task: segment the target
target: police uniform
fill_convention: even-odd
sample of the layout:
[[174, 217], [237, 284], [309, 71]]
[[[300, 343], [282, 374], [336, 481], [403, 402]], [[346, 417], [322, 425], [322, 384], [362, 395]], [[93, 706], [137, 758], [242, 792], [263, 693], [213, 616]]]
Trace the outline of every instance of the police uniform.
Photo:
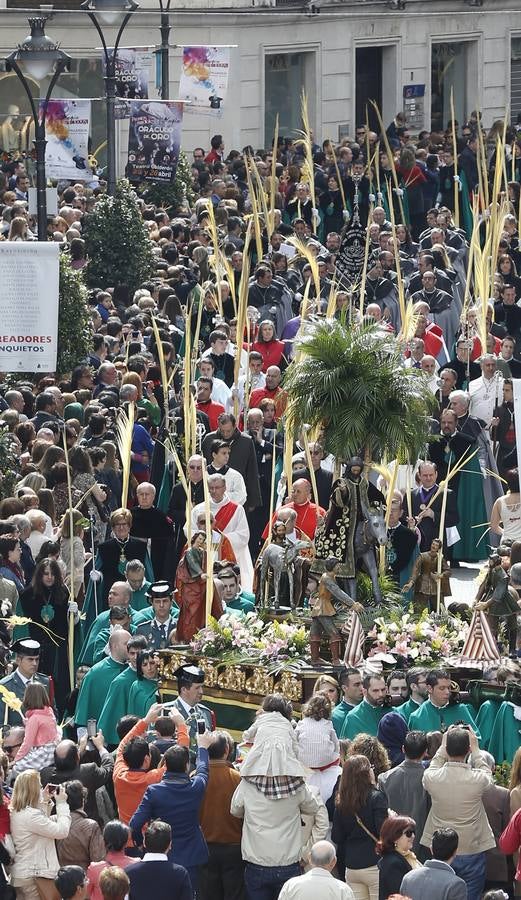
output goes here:
[[[47, 691], [52, 705], [54, 706], [53, 699], [54, 693], [52, 679], [42, 673], [37, 673], [30, 679], [24, 679], [18, 668], [13, 672], [0, 680], [0, 684], [13, 693], [19, 700], [23, 701], [26, 685], [35, 682], [43, 684]], [[18, 656], [27, 656], [34, 657], [40, 655], [40, 644], [36, 641], [27, 639], [15, 642], [10, 649]], [[0, 725], [24, 726], [22, 715], [14, 709], [10, 709], [0, 697]]]
[[[138, 626], [135, 633], [146, 637], [149, 650], [161, 650], [171, 645], [169, 637], [172, 631], [176, 627], [177, 616], [173, 616], [171, 611], [169, 619], [164, 623], [159, 623], [155, 617], [150, 621], [145, 622]], [[147, 592], [148, 601], [152, 604], [154, 598], [166, 597], [171, 595], [171, 589], [168, 581], [158, 581], [151, 585], [148, 594]]]
[[[190, 743], [190, 762], [195, 762], [197, 751], [197, 743], [196, 739], [197, 731], [197, 720], [204, 720], [207, 730], [211, 731], [215, 729], [215, 722], [214, 715], [210, 708], [200, 703], [197, 703], [191, 706], [179, 697], [174, 701], [173, 706], [180, 712], [184, 719], [189, 733]], [[179, 691], [185, 686], [188, 687], [195, 683], [204, 684], [204, 679], [205, 675], [203, 670], [196, 666], [181, 666], [173, 673], [177, 679]]]

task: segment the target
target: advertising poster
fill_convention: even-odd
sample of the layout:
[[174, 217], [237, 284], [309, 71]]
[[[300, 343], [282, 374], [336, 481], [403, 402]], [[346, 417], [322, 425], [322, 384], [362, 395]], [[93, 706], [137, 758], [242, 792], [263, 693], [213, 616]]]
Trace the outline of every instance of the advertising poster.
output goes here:
[[5, 241], [0, 243], [0, 280], [2, 284], [0, 296], [0, 372], [54, 372], [56, 368], [57, 352], [59, 292], [59, 245], [55, 243]]
[[212, 116], [221, 116], [226, 97], [230, 58], [230, 47], [203, 46], [195, 47], [183, 47], [183, 58], [179, 89], [179, 100], [186, 103], [186, 114], [194, 113]]
[[91, 102], [87, 99], [54, 99], [49, 101], [45, 121], [47, 142], [45, 159], [47, 176], [58, 180], [91, 181], [92, 174], [88, 161], [88, 146], [91, 110]]
[[[115, 117], [119, 119], [128, 118], [130, 114], [130, 107], [128, 101], [148, 98], [148, 88], [152, 58], [152, 54], [149, 48], [124, 48], [117, 51], [116, 60], [116, 94], [122, 101], [116, 104], [116, 112]], [[106, 65], [105, 57], [102, 53], [102, 68], [105, 75]], [[112, 47], [107, 52], [112, 53]]]
[[183, 104], [173, 101], [131, 101], [128, 151], [127, 176], [132, 182], [146, 180], [167, 183], [174, 180], [180, 150], [183, 113]]

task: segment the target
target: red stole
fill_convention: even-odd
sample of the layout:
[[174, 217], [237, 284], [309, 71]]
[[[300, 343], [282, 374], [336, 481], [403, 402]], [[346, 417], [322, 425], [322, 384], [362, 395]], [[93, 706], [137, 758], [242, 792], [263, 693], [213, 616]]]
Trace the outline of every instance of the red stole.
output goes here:
[[224, 532], [232, 519], [235, 512], [238, 507], [237, 504], [232, 501], [228, 501], [225, 505], [220, 508], [214, 515], [215, 523], [220, 531]]

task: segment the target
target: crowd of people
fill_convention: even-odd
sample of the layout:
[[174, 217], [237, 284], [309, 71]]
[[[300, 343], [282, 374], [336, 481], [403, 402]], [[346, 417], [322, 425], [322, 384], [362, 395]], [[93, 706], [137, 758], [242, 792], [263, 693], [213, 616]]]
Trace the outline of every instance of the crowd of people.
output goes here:
[[[443, 670], [362, 671], [344, 664], [339, 605], [360, 612], [345, 586], [355, 574], [356, 527], [374, 503], [386, 512], [382, 569], [404, 609], [434, 614], [450, 602], [449, 569], [490, 558], [476, 605], [508, 665], [484, 673], [495, 684], [521, 681], [517, 662], [521, 580], [521, 514], [513, 382], [521, 373], [520, 149], [516, 132], [496, 122], [487, 132], [475, 112], [462, 127], [412, 136], [401, 113], [381, 136], [363, 126], [336, 147], [287, 141], [269, 150], [226, 151], [221, 134], [193, 152], [190, 201], [168, 208], [135, 200], [155, 259], [149, 278], [131, 295], [123, 282], [90, 290], [91, 353], [69, 373], [21, 378], [11, 373], [0, 385], [0, 437], [5, 465], [0, 473], [0, 715], [4, 724], [0, 818], [0, 877], [5, 898], [143, 900], [152, 889], [162, 897], [268, 900], [316, 897], [367, 900], [403, 897], [495, 900], [513, 895], [520, 830], [521, 755], [515, 703], [474, 708], [451, 697], [451, 677]], [[330, 454], [323, 434], [309, 439], [304, 421], [287, 447], [285, 378], [299, 362], [299, 339], [329, 317], [351, 329], [396, 338], [402, 361], [432, 394], [430, 437], [419, 459], [382, 465], [355, 448], [341, 461]], [[239, 745], [203, 703], [204, 671], [191, 664], [177, 669], [179, 696], [173, 703], [159, 704], [159, 651], [190, 643], [211, 615], [244, 617], [280, 587], [261, 565], [271, 549], [284, 555], [282, 587], [289, 605], [311, 616], [309, 663], [319, 668], [328, 641], [335, 675], [321, 675], [296, 724], [290, 701], [269, 693]], [[82, 234], [104, 189], [58, 184], [59, 209], [48, 230], [81, 278], [90, 265]], [[33, 240], [36, 223], [28, 211], [26, 167], [22, 159], [5, 163], [0, 176], [1, 240]], [[496, 200], [501, 206], [489, 298], [479, 296], [473, 240], [488, 227]], [[349, 231], [357, 217], [367, 239], [362, 282], [344, 280]], [[484, 207], [483, 166], [489, 187], [502, 167], [501, 196]], [[494, 782], [495, 761], [512, 763], [510, 791]], [[253, 171], [271, 209], [271, 228], [257, 207]], [[455, 597], [451, 612], [465, 618], [470, 610]], [[403, 308], [412, 310], [412, 332], [406, 335]], [[243, 329], [239, 298], [245, 297], [246, 323]], [[252, 217], [259, 233], [250, 241]]]

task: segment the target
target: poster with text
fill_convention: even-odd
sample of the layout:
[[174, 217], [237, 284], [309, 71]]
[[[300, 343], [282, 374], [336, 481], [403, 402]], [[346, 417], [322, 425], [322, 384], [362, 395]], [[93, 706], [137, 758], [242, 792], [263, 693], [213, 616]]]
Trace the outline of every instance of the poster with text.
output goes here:
[[91, 181], [92, 175], [88, 160], [88, 147], [91, 107], [90, 100], [62, 99], [49, 100], [45, 121], [47, 142], [45, 159], [47, 176], [58, 180]]
[[[148, 98], [148, 89], [152, 59], [152, 54], [149, 48], [126, 48], [117, 50], [115, 70], [117, 97], [122, 99], [116, 103], [115, 118], [129, 118], [130, 112], [130, 105], [128, 101]], [[106, 71], [106, 57], [102, 53], [102, 67], [104, 76]], [[108, 48], [109, 55], [113, 54], [113, 48]]]
[[57, 352], [59, 289], [59, 245], [55, 243], [5, 241], [0, 243], [0, 281], [2, 288], [0, 295], [0, 372], [54, 372], [56, 368]]
[[130, 121], [128, 151], [128, 160], [126, 174], [131, 181], [140, 181], [144, 180], [167, 183], [174, 180], [180, 150], [183, 112], [183, 104], [173, 101], [132, 101], [130, 105]]
[[194, 113], [212, 116], [220, 116], [226, 98], [230, 58], [230, 47], [203, 46], [195, 47], [183, 47], [183, 58], [179, 89], [179, 99], [187, 104], [186, 113]]

